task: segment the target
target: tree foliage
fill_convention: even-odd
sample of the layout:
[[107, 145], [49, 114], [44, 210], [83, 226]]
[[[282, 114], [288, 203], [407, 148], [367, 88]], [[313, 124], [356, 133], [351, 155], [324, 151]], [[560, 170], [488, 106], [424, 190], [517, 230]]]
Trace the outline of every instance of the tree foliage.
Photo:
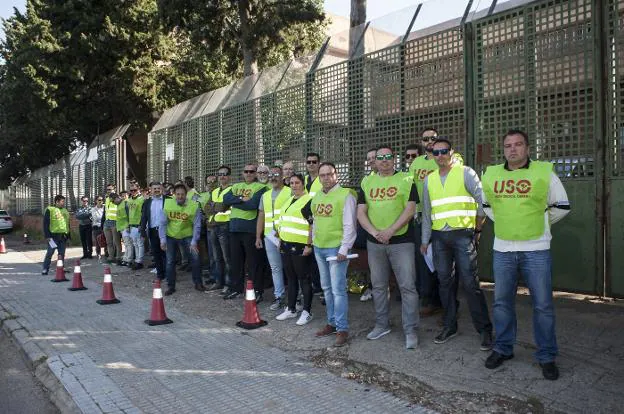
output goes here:
[[159, 0], [162, 15], [168, 27], [185, 31], [193, 41], [211, 51], [217, 51], [231, 58], [230, 70], [234, 71], [240, 69], [240, 62], [243, 61], [243, 75], [249, 75], [258, 72], [258, 67], [269, 67], [290, 58], [302, 56], [318, 49], [324, 38], [325, 19], [322, 0]]
[[268, 67], [318, 48], [324, 36], [321, 0], [227, 0], [62, 0], [27, 0], [25, 13], [15, 10], [13, 16], [2, 22], [6, 38], [0, 45], [0, 187], [6, 186], [17, 177], [53, 162], [80, 145], [89, 143], [97, 134], [124, 123], [130, 123], [137, 127], [149, 128], [155, 120], [154, 115], [175, 104], [209, 90], [223, 86], [242, 74], [242, 68]]

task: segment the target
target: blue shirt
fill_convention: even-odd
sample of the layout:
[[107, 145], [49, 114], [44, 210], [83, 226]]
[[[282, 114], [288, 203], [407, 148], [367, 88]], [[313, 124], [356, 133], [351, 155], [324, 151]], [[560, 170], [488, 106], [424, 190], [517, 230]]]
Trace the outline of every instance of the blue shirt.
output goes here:
[[151, 200], [150, 209], [150, 228], [158, 228], [160, 221], [160, 213], [162, 210], [162, 205], [163, 196], [157, 197], [153, 196]]

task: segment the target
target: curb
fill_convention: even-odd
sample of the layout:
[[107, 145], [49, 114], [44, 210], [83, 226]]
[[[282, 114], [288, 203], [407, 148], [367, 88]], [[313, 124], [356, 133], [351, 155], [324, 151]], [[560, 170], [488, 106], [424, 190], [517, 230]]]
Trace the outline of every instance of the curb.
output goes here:
[[32, 339], [31, 335], [15, 316], [6, 311], [0, 303], [0, 327], [13, 341], [17, 345], [27, 364], [36, 377], [47, 391], [53, 404], [63, 413], [77, 414], [82, 413], [67, 390], [62, 383], [60, 379], [50, 368], [48, 361], [49, 357]]

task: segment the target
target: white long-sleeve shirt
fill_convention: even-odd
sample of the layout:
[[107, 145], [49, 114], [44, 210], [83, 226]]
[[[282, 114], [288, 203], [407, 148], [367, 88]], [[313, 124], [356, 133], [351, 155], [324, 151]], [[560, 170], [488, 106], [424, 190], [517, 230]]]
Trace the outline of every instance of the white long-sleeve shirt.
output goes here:
[[[550, 226], [564, 218], [570, 211], [570, 204], [564, 187], [558, 176], [552, 172], [549, 186], [547, 202], [549, 206], [544, 214], [545, 227], [544, 234], [536, 240], [515, 241], [505, 240], [495, 237], [493, 247], [493, 249], [499, 252], [531, 251], [544, 250], [549, 250], [552, 237]], [[482, 199], [485, 214], [493, 221], [495, 221], [494, 213], [487, 202], [485, 192], [483, 192]]]

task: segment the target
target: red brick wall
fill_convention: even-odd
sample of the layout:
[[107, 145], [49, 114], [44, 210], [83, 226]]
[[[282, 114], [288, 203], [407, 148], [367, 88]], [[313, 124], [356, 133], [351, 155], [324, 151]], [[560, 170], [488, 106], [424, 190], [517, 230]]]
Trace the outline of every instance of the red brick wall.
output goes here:
[[[23, 214], [25, 215], [14, 217], [14, 222], [15, 228], [19, 229], [24, 232], [28, 233], [39, 234], [43, 234], [43, 215]], [[78, 230], [78, 222], [74, 216], [70, 214], [70, 230], [73, 232]]]

